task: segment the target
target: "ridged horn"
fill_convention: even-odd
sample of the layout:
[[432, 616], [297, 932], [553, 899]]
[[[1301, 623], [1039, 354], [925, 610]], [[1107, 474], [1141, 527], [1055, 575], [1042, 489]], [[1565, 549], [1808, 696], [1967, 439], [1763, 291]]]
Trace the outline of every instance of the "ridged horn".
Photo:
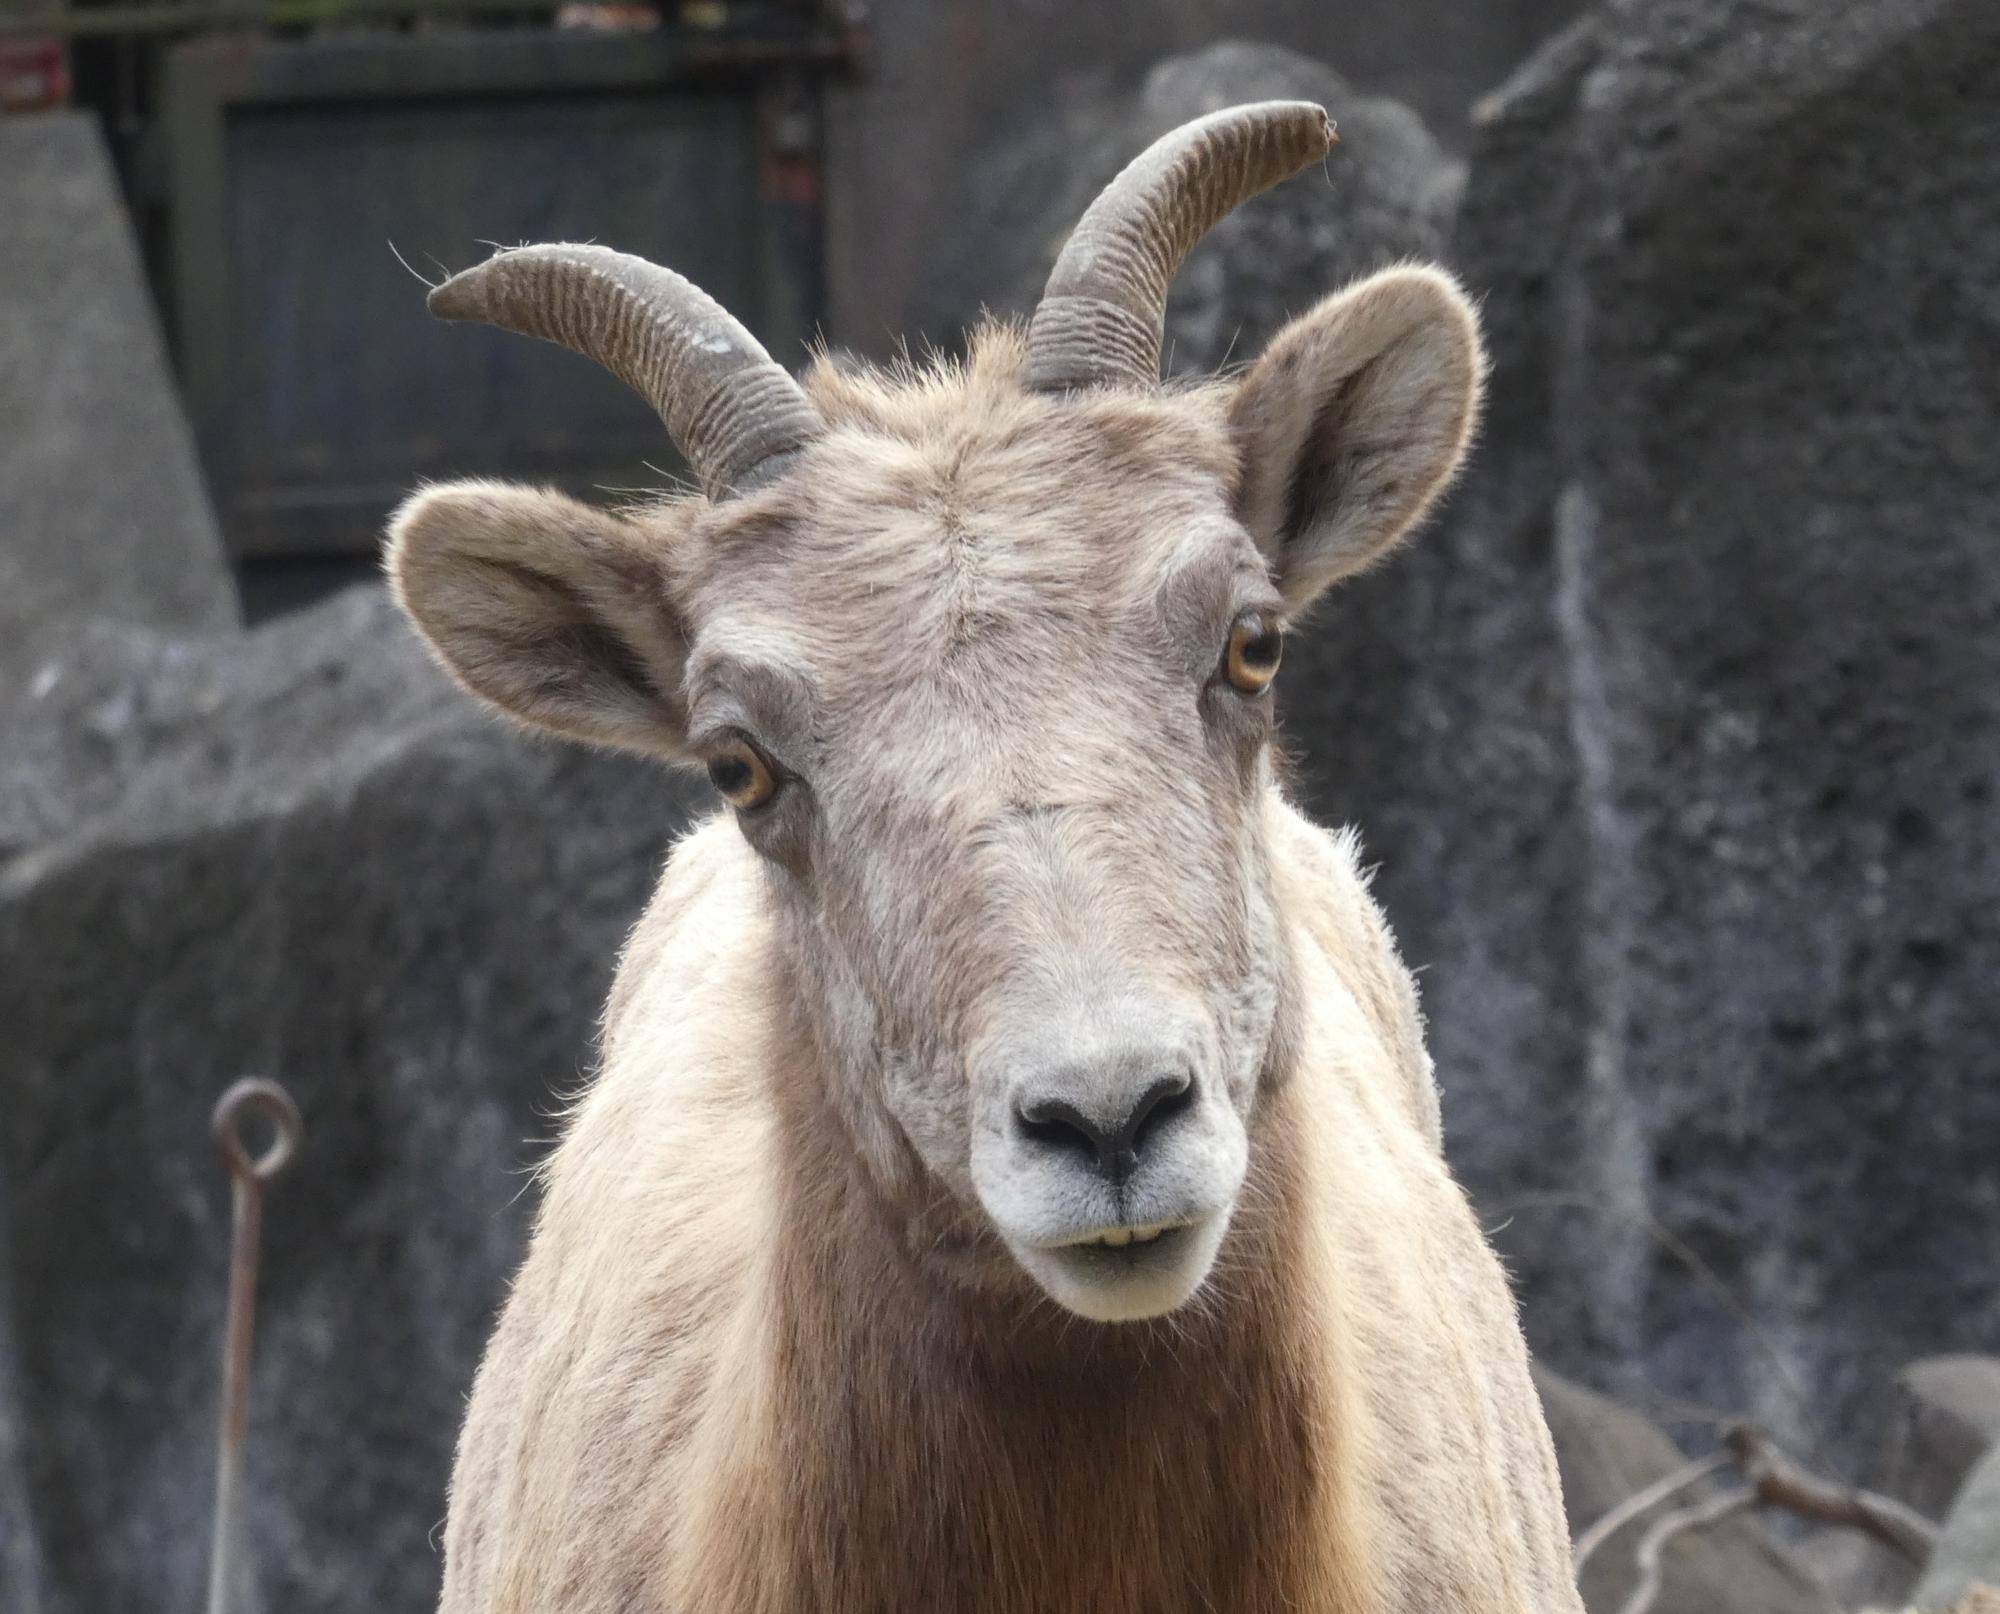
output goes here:
[[549, 244], [506, 250], [436, 286], [426, 300], [430, 312], [445, 320], [479, 322], [557, 343], [598, 362], [652, 404], [710, 499], [720, 499], [764, 479], [789, 454], [822, 433], [824, 422], [804, 392], [742, 324], [685, 277], [634, 256], [591, 245]]
[[1334, 127], [1324, 108], [1311, 102], [1270, 101], [1225, 109], [1184, 125], [1159, 138], [1116, 177], [1086, 211], [1061, 252], [1030, 325], [1028, 380], [1034, 391], [1054, 391], [1102, 385], [1154, 386], [1158, 381], [1168, 286], [1187, 253], [1227, 212], [1326, 155], [1335, 141]]

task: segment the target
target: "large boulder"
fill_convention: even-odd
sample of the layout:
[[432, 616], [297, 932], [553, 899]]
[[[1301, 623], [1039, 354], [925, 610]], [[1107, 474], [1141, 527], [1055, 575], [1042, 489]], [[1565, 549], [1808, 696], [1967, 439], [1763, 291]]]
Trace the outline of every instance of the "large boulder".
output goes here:
[[[1972, 1471], [1946, 1518], [1930, 1562], [1912, 1595], [1912, 1602], [1920, 1608], [1941, 1608], [1981, 1587], [2000, 1588], [2000, 1448], [1988, 1453]], [[1995, 1597], [1995, 1607], [2000, 1609], [2000, 1596]]]
[[1911, 1364], [1896, 1376], [1885, 1435], [1881, 1471], [1874, 1487], [1900, 1499], [1931, 1519], [1941, 1518], [1958, 1495], [1975, 1463], [2000, 1442], [2000, 1356], [1962, 1354], [1929, 1358]]
[[1439, 532], [1335, 602], [1288, 657], [1289, 719], [1314, 807], [1358, 822], [1383, 866], [1378, 888], [1423, 979], [1453, 1161], [1500, 1229], [1534, 1345], [1554, 1364], [1770, 1425], [1833, 1471], [1857, 1471], [1869, 1391], [1911, 1356], [1990, 1342], [2000, 1331], [1990, 1252], [2000, 1245], [2000, 926], [2000, 841], [1991, 832], [2000, 768], [2000, 294], [2000, 220], [1992, 206], [1991, 154], [2000, 142], [2000, 10], [1978, 0], [1609, 0], [1536, 58], [1485, 107], [1451, 255], [1483, 303], [1497, 363], [1483, 449]]
[[[1533, 1374], [1554, 1443], [1572, 1537], [1576, 1537], [1646, 1487], [1687, 1466], [1688, 1460], [1662, 1429], [1637, 1412], [1537, 1364]], [[1739, 1517], [1675, 1538], [1662, 1556], [1662, 1580], [1651, 1614], [1829, 1614], [1830, 1602], [1817, 1583], [1753, 1517]], [[1627, 1524], [1591, 1555], [1580, 1578], [1580, 1589], [1591, 1614], [1617, 1614], [1636, 1585], [1635, 1549], [1645, 1527], [1671, 1508], [1715, 1494], [1717, 1483], [1704, 1480]]]
[[689, 820], [687, 791], [657, 769], [521, 740], [482, 715], [430, 668], [379, 587], [235, 638], [181, 643], [124, 637], [62, 662], [41, 703], [52, 779], [69, 781], [78, 811], [37, 806], [33, 847], [0, 867], [0, 1080], [9, 1098], [0, 1138], [0, 1572], [9, 1614], [91, 1614], [107, 1608], [198, 1607], [206, 1563], [229, 1197], [205, 1129], [209, 1108], [226, 1082], [251, 1071], [283, 1079], [305, 1111], [306, 1147], [268, 1204], [249, 1465], [250, 1610], [423, 1609], [436, 1600], [435, 1525], [463, 1398], [532, 1205], [525, 1172], [552, 1127], [551, 1109], [585, 1072], [612, 964], [670, 837]]
[[[1922, 1359], [1898, 1372], [1890, 1392], [1880, 1456], [1867, 1481], [1870, 1488], [1899, 1500], [1931, 1520], [1942, 1520], [1981, 1457], [2000, 1443], [2000, 1357], [1962, 1354]], [[1835, 1588], [1849, 1607], [1902, 1606], [1918, 1577], [1920, 1568], [1862, 1533], [1831, 1529], [1803, 1543], [1802, 1549], [1824, 1581]]]
[[234, 621], [235, 597], [187, 423], [166, 365], [164, 349], [116, 176], [94, 118], [77, 112], [0, 119], [0, 396], [0, 702], [37, 683], [50, 656], [66, 651], [80, 619], [99, 616], [171, 629], [212, 629]]

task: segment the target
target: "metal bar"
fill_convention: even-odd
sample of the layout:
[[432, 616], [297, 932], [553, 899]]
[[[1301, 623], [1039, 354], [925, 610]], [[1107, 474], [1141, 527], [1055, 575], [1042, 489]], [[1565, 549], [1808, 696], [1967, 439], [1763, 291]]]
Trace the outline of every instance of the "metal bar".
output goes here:
[[[292, 1160], [303, 1137], [303, 1122], [295, 1102], [279, 1084], [259, 1077], [237, 1081], [221, 1096], [210, 1126], [232, 1184], [232, 1238], [222, 1369], [215, 1512], [206, 1614], [227, 1614], [239, 1569], [243, 1456], [248, 1424], [251, 1358], [263, 1195]], [[241, 1124], [254, 1110], [274, 1128], [274, 1137], [261, 1155], [253, 1156], [241, 1136]]]
[[117, 4], [72, 11], [45, 9], [0, 17], [0, 34], [33, 34], [75, 38], [120, 34], [174, 33], [212, 27], [286, 27], [387, 19], [484, 13], [497, 14], [553, 13], [560, 0], [255, 0], [250, 4], [228, 0], [194, 0], [185, 4]]
[[[249, 0], [190, 0], [181, 4], [124, 3], [71, 10], [47, 8], [0, 15], [0, 36], [29, 35], [73, 38], [198, 32], [204, 29], [285, 28], [472, 16], [549, 16], [559, 9], [559, 0]], [[865, 38], [858, 21], [842, 17], [830, 32], [840, 43], [827, 54], [831, 60], [850, 62], [858, 56]], [[667, 28], [660, 30], [698, 39], [709, 32], [701, 29]], [[716, 29], [711, 37], [741, 36], [745, 29]], [[614, 36], [629, 42], [653, 37], [643, 34]], [[797, 33], [795, 24], [776, 33], [778, 39]]]
[[748, 79], [773, 67], [797, 65], [837, 68], [849, 63], [849, 36], [832, 31], [798, 32], [660, 30], [649, 34], [615, 35], [521, 28], [459, 35], [351, 36], [300, 42], [259, 40], [248, 50], [237, 40], [218, 35], [177, 46], [168, 56], [168, 77], [186, 79], [189, 92], [231, 108], [252, 104], [509, 94], [544, 96], [570, 89], [597, 91], [610, 87], [650, 89], [709, 79]]

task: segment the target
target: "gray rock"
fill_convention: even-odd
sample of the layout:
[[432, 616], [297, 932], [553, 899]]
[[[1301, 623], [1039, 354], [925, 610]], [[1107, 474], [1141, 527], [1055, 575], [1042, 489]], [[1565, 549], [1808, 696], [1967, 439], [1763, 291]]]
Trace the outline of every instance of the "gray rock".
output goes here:
[[[1554, 1443], [1573, 1538], [1645, 1487], [1685, 1466], [1688, 1459], [1650, 1419], [1538, 1365], [1534, 1376]], [[1677, 1538], [1662, 1555], [1663, 1576], [1652, 1614], [1827, 1614], [1832, 1605], [1812, 1577], [1784, 1551], [1754, 1518], [1740, 1517]], [[1644, 1528], [1666, 1510], [1714, 1494], [1718, 1486], [1706, 1480], [1623, 1527], [1592, 1554], [1579, 1581], [1586, 1607], [1594, 1614], [1617, 1614], [1637, 1581], [1633, 1555]]]
[[[1014, 265], [1013, 246], [989, 222], [994, 157], [1024, 142], [1043, 144], [1058, 160], [1038, 165], [1049, 185], [1069, 191], [1072, 178], [1060, 158], [1064, 133], [1099, 132], [1098, 104], [1126, 97], [1157, 62], [1206, 50], [1220, 39], [1280, 42], [1413, 109], [1450, 149], [1463, 150], [1469, 108], [1545, 37], [1584, 9], [1582, 0], [1519, 0], [1471, 6], [1459, 0], [1246, 0], [1143, 0], [1143, 4], [1079, 4], [1072, 0], [872, 0], [873, 38], [866, 71], [831, 90], [828, 109], [829, 199], [827, 229], [830, 329], [874, 357], [888, 357], [899, 340], [953, 344], [967, 319], [1007, 288], [1004, 275], [983, 275], [966, 253], [968, 235], [978, 235]], [[1043, 201], [1031, 193], [1017, 217], [1033, 219]], [[1344, 126], [1358, 136], [1345, 107], [1334, 107]]]
[[1052, 105], [1038, 102], [973, 170], [966, 183], [974, 201], [964, 229], [931, 283], [935, 299], [970, 316], [983, 305], [1005, 315], [1031, 312], [1071, 227], [1103, 186], [1150, 141], [1186, 121], [1240, 102], [1277, 98], [1315, 100], [1332, 110], [1341, 140], [1324, 167], [1243, 206], [1221, 222], [1189, 258], [1175, 281], [1168, 312], [1168, 369], [1193, 374], [1252, 357], [1285, 320], [1349, 278], [1408, 257], [1437, 257], [1462, 174], [1416, 115], [1398, 102], [1360, 93], [1322, 63], [1278, 46], [1228, 42], [1159, 63], [1136, 90], [1122, 91], [1100, 76], [1063, 81]]
[[242, 638], [189, 638], [87, 619], [76, 624], [66, 642], [43, 657], [34, 682], [11, 707], [0, 707], [0, 858], [70, 835], [106, 814], [155, 827], [210, 814], [291, 775], [307, 775], [327, 758], [328, 744], [370, 745], [376, 735], [397, 735], [409, 722], [456, 717], [445, 679], [431, 672], [412, 637], [388, 616], [382, 590], [357, 588], [316, 610]]
[[1947, 1516], [1931, 1560], [1911, 1597], [1916, 1608], [1945, 1608], [1976, 1586], [2000, 1587], [2000, 1448], [1989, 1452], [1973, 1470]]
[[1870, 1390], [1913, 1355], [1989, 1343], [2000, 1330], [1990, 1253], [2000, 1246], [2000, 924], [2000, 843], [1991, 832], [2000, 765], [2000, 489], [2000, 227], [1991, 205], [1991, 153], [2000, 138], [2000, 11], [1972, 0], [1871, 0], [1831, 10], [1810, 0], [1616, 0], [1550, 46], [1488, 106], [1451, 251], [1484, 304], [1497, 364], [1484, 448], [1444, 525], [1403, 562], [1340, 598], [1288, 656], [1289, 721], [1314, 807], [1359, 822], [1384, 869], [1377, 886], [1423, 979], [1453, 1161], [1498, 1225], [1536, 1349], [1556, 1366], [1768, 1424], [1825, 1469], [1857, 1472]]
[[2000, 1357], [1966, 1354], [1930, 1358], [1911, 1364], [1896, 1376], [1879, 1479], [1875, 1486], [1935, 1520], [1944, 1516], [1980, 1456], [2000, 1443]]
[[44, 699], [50, 728], [96, 736], [66, 762], [82, 808], [0, 870], [0, 1081], [9, 1097], [0, 1151], [0, 1394], [0, 1604], [35, 1614], [199, 1605], [205, 1566], [228, 1197], [206, 1136], [206, 1114], [223, 1085], [246, 1071], [281, 1077], [304, 1108], [307, 1146], [268, 1204], [248, 1494], [254, 1578], [247, 1609], [428, 1608], [439, 1568], [431, 1542], [469, 1376], [526, 1226], [526, 1177], [553, 1105], [585, 1070], [612, 963], [669, 837], [688, 821], [688, 791], [656, 769], [521, 740], [480, 714], [429, 667], [378, 588], [223, 643], [129, 645], [71, 664]]
[[[1929, 1358], [1909, 1365], [1896, 1375], [1887, 1412], [1881, 1456], [1868, 1482], [1870, 1488], [1896, 1498], [1931, 1520], [1942, 1520], [1981, 1456], [2000, 1442], [2000, 1358], [1967, 1354]], [[1801, 1546], [1822, 1578], [1849, 1607], [1901, 1607], [1907, 1603], [1921, 1568], [1856, 1531], [1827, 1531]]]
[[168, 629], [216, 628], [235, 621], [235, 598], [188, 428], [173, 386], [124, 204], [94, 119], [75, 112], [0, 119], [0, 369], [0, 700], [36, 683], [48, 657], [69, 647], [81, 619], [99, 616]]

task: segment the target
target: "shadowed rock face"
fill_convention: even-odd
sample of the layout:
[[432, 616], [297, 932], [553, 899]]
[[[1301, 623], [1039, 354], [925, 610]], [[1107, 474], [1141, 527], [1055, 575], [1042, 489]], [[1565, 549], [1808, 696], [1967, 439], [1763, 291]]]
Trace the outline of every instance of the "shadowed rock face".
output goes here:
[[[2000, 1448], [1989, 1452], [1971, 1472], [1945, 1520], [1932, 1559], [1911, 1597], [1914, 1606], [1939, 1609], [1971, 1595], [1977, 1588], [2000, 1588]], [[2000, 1597], [1990, 1590], [1986, 1593], [2000, 1607]]]
[[94, 636], [88, 656], [65, 660], [38, 713], [50, 731], [89, 738], [48, 759], [44, 779], [68, 780], [79, 822], [42, 822], [40, 845], [0, 869], [0, 1011], [8, 1114], [0, 1139], [0, 1602], [13, 1614], [199, 1606], [206, 1564], [228, 1201], [204, 1120], [221, 1086], [243, 1072], [281, 1076], [306, 1113], [306, 1148], [267, 1206], [248, 1495], [252, 1609], [422, 1609], [436, 1599], [435, 1525], [467, 1385], [533, 1206], [524, 1175], [559, 1095], [583, 1075], [615, 955], [691, 798], [659, 769], [523, 741], [476, 711], [428, 665], [382, 591], [370, 588], [236, 639], [195, 644]]
[[[1290, 718], [1317, 809], [1358, 820], [1385, 867], [1378, 887], [1423, 978], [1453, 1160], [1492, 1214], [1522, 1285], [1530, 1339], [1554, 1362], [1675, 1400], [1757, 1414], [1805, 1446], [1858, 1454], [1867, 1399], [1911, 1355], [1990, 1342], [2000, 1326], [1991, 1252], [2000, 1246], [2000, 905], [1994, 795], [2000, 780], [2000, 457], [2000, 255], [1989, 168], [2000, 130], [2000, 14], [1980, 4], [1673, 2], [1607, 5], [1541, 55], [1487, 107], [1452, 254], [1485, 306], [1497, 364], [1484, 451], [1442, 528], [1392, 571], [1350, 591], [1288, 660]], [[1647, 1216], [1674, 1230], [1706, 1274], [1649, 1234]]]
[[[1899, 1373], [1887, 1398], [1882, 1446], [1872, 1470], [1863, 1476], [1870, 1488], [1902, 1501], [1926, 1518], [1942, 1521], [1981, 1456], [2000, 1442], [2000, 1356], [1960, 1354], [1920, 1359]], [[1829, 1529], [1807, 1544], [1816, 1570], [1850, 1608], [1894, 1608], [1906, 1605], [1921, 1568], [1860, 1533]]]

